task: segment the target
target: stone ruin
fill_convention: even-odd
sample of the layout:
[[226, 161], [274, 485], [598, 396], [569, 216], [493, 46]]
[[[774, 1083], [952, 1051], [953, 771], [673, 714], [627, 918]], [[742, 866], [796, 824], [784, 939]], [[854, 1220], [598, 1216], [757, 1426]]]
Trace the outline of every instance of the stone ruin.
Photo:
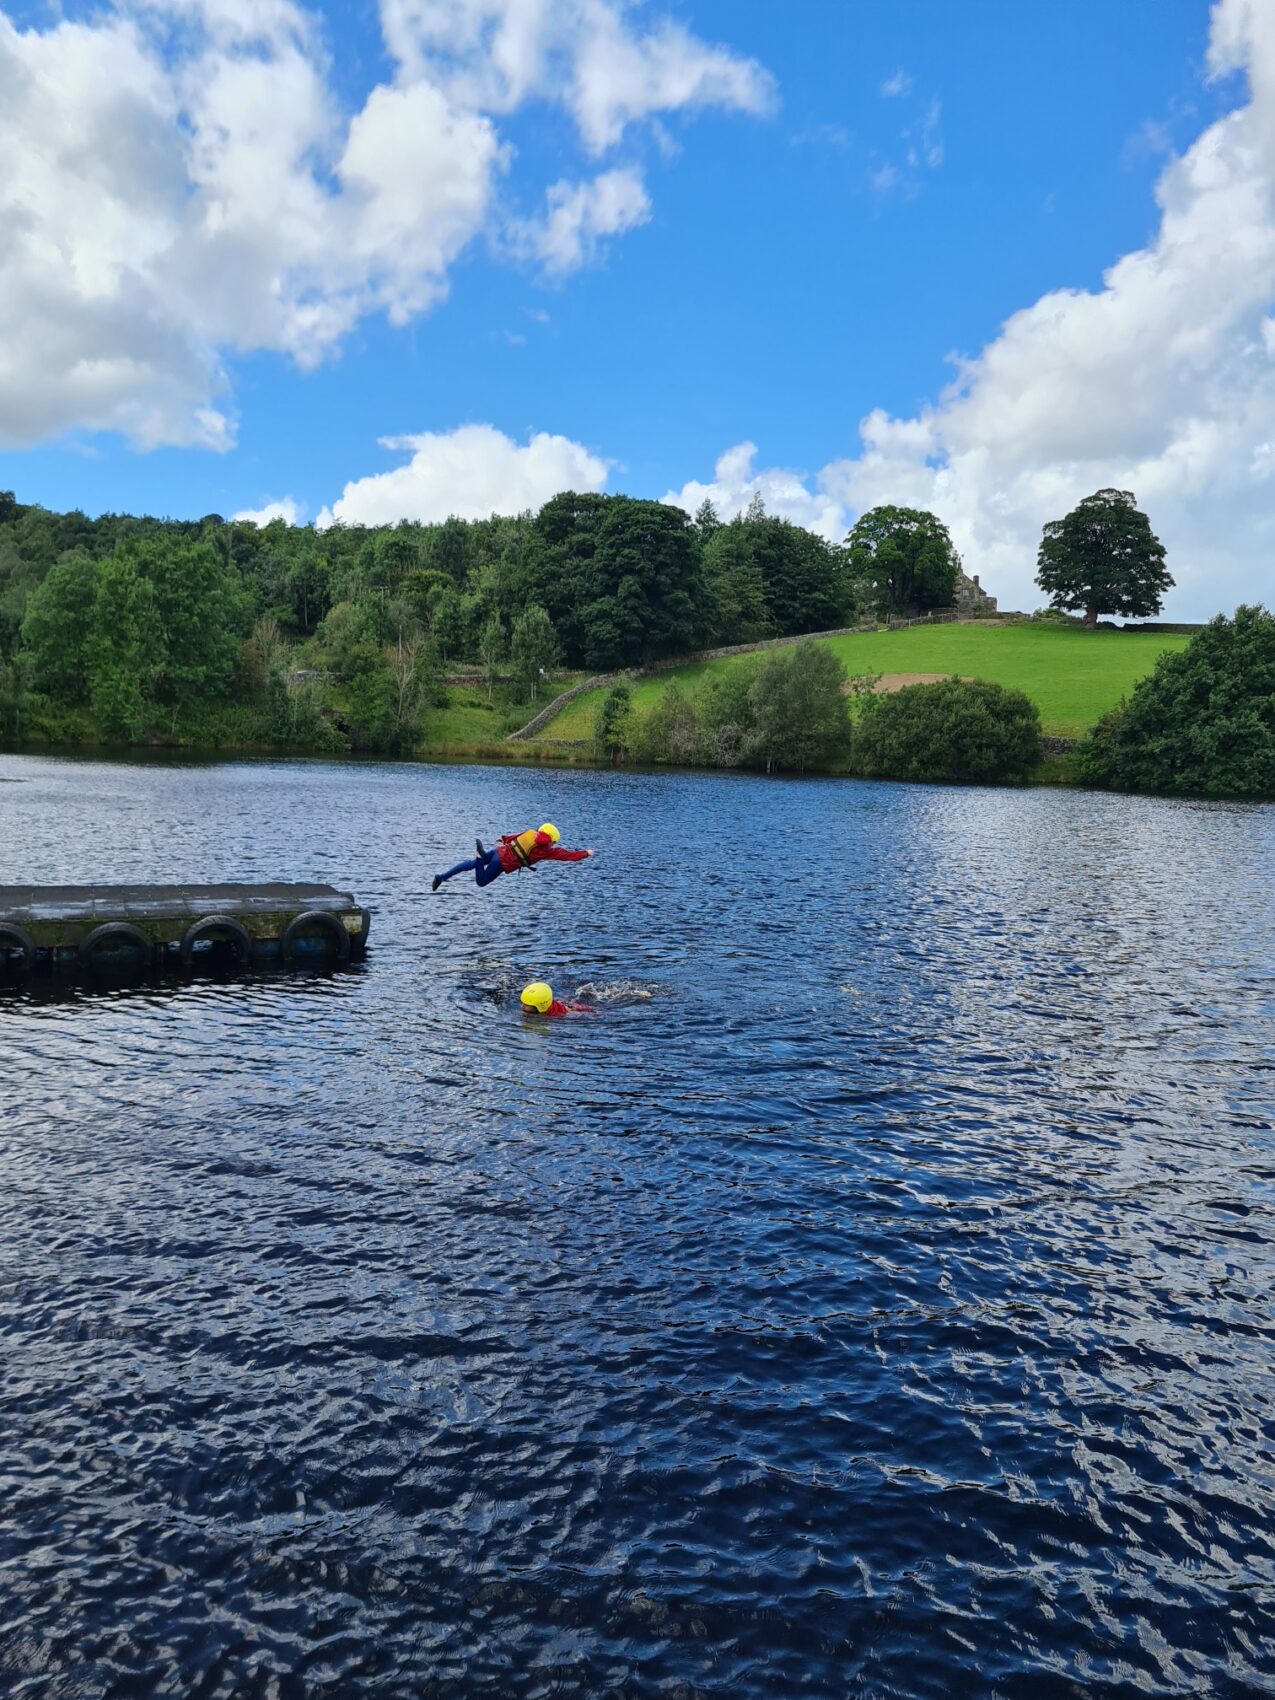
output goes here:
[[982, 589], [977, 573], [971, 577], [962, 570], [958, 570], [954, 596], [954, 604], [960, 617], [989, 616], [997, 613], [997, 599]]

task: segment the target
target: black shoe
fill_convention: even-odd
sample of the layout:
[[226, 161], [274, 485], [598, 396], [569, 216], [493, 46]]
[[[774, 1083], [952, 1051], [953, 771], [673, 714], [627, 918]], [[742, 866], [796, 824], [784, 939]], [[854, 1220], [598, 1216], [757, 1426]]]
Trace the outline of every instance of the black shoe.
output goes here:
[[486, 853], [487, 853], [481, 839], [476, 839], [476, 852], [479, 857], [485, 857]]
[[433, 892], [437, 891], [442, 882], [442, 875], [438, 875], [433, 877], [431, 888]]

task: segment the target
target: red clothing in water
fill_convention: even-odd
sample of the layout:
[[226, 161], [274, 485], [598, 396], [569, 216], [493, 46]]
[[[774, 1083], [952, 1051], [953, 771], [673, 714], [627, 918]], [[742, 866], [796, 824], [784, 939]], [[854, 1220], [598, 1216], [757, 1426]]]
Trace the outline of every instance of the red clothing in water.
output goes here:
[[593, 1015], [599, 1013], [593, 1006], [576, 1002], [564, 1002], [554, 999], [548, 1009], [543, 1012], [546, 1017], [560, 1017], [572, 1013], [585, 1013]]
[[514, 834], [502, 835], [497, 851], [503, 872], [512, 872], [544, 860], [573, 861], [589, 858], [590, 851], [566, 849], [556, 845], [549, 834], [537, 830]]

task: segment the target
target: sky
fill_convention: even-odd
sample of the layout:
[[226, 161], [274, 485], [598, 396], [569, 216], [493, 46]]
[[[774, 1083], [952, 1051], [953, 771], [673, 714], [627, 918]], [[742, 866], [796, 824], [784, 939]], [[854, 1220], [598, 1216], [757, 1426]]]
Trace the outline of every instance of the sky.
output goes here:
[[1132, 490], [1169, 551], [1168, 618], [1191, 620], [1275, 595], [1275, 0], [1069, 0], [1066, 6], [927, 0], [349, 0], [338, 6], [287, 0], [0, 0], [0, 486], [51, 508], [375, 523], [521, 511], [566, 488], [619, 491], [733, 514], [759, 489], [768, 508], [839, 540], [859, 513], [883, 501], [933, 509], [949, 526], [966, 566], [1008, 608], [1041, 605], [1033, 574], [1041, 527], [1104, 485]]

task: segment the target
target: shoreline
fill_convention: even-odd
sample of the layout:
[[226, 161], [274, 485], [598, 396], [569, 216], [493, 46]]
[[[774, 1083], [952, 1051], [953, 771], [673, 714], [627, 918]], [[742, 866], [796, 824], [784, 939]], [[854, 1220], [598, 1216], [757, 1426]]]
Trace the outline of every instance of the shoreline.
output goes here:
[[[525, 740], [488, 746], [457, 746], [389, 753], [262, 745], [203, 745], [160, 741], [83, 743], [43, 740], [0, 740], [0, 755], [61, 757], [89, 761], [191, 761], [206, 765], [224, 761], [299, 761], [482, 767], [526, 767], [660, 775], [727, 774], [782, 781], [807, 778], [872, 783], [945, 783], [961, 789], [959, 782], [943, 782], [869, 779], [842, 768], [811, 767], [801, 772], [766, 772], [763, 768], [631, 763], [616, 765], [579, 748], [572, 752], [561, 747], [547, 748]], [[1022, 783], [969, 782], [979, 787], [1015, 791], [1027, 789], [1084, 789], [1076, 780], [1057, 770], [1069, 765], [1067, 756], [1047, 753], [1038, 770]]]

